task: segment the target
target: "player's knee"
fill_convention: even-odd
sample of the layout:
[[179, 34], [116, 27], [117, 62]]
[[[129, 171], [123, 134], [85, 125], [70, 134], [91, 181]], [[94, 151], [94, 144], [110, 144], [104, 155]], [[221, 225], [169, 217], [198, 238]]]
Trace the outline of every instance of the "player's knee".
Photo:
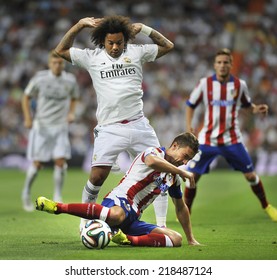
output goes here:
[[178, 247], [182, 246], [182, 235], [177, 232], [175, 232], [171, 235], [173, 236], [170, 236], [171, 239], [174, 247]]
[[39, 170], [43, 167], [43, 164], [42, 163], [38, 161], [34, 161], [33, 164], [36, 169]]
[[90, 179], [89, 179], [92, 184], [96, 186], [101, 186], [103, 184], [107, 177], [109, 173], [110, 169], [100, 168], [93, 168], [90, 174]]
[[102, 175], [101, 177], [101, 174], [94, 174], [90, 176], [90, 179], [89, 179], [92, 184], [96, 186], [100, 186], [104, 183], [105, 179]]
[[111, 208], [110, 217], [109, 215], [109, 220], [112, 224], [117, 225], [121, 224], [123, 222], [125, 218], [125, 214], [124, 210], [120, 207], [119, 206], [115, 206]]
[[245, 173], [244, 175], [247, 181], [251, 183], [251, 182], [255, 182], [257, 179], [257, 175], [253, 172], [249, 173]]

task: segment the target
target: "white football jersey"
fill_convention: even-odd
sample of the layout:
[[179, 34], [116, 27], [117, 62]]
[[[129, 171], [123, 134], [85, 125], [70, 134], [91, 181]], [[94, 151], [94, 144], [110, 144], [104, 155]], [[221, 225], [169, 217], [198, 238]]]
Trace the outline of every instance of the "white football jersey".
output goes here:
[[142, 82], [143, 78], [142, 71], [142, 65], [146, 62], [154, 61], [158, 52], [158, 46], [155, 44], [150, 44], [140, 45], [128, 44], [126, 49], [119, 58], [116, 59], [109, 56], [104, 48], [97, 48], [93, 50], [87, 49], [70, 48], [70, 53], [72, 64], [86, 69], [90, 74], [97, 97], [98, 106], [96, 116], [99, 125], [109, 124], [129, 119], [142, 113], [143, 108], [142, 95], [143, 97]]
[[144, 161], [145, 157], [150, 154], [163, 158], [165, 157], [165, 153], [162, 148], [158, 148], [150, 147], [136, 157], [129, 169], [124, 176], [117, 187], [112, 190], [106, 197], [112, 199], [116, 202], [116, 205], [120, 205], [118, 197], [126, 198], [129, 202], [132, 208], [136, 211], [137, 215], [140, 215], [144, 209], [148, 207], [162, 191], [164, 192], [168, 190], [171, 186], [177, 182], [178, 185], [180, 185], [180, 180], [179, 176], [173, 175], [171, 173], [159, 172], [154, 170], [150, 167], [145, 164]]
[[60, 76], [55, 76], [51, 70], [44, 70], [38, 72], [30, 81], [25, 89], [24, 94], [28, 96], [36, 98], [35, 111], [35, 115], [34, 122], [40, 126], [58, 125], [67, 123], [67, 115], [69, 110], [70, 102], [71, 98], [79, 98], [79, 89], [74, 75], [70, 73], [63, 71]]

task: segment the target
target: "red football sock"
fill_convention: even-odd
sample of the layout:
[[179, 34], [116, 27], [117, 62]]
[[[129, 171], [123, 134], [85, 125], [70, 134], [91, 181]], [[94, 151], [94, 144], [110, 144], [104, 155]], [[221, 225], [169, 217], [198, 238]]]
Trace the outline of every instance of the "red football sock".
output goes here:
[[268, 205], [268, 204], [264, 190], [263, 185], [260, 179], [259, 182], [255, 185], [251, 185], [252, 190], [259, 200], [262, 206], [262, 208], [266, 208]]
[[140, 246], [159, 247], [166, 247], [166, 238], [164, 234], [150, 233], [150, 234], [138, 236], [133, 236], [127, 235], [127, 238], [132, 242], [130, 243], [134, 246]]
[[196, 195], [196, 187], [194, 188], [190, 188], [186, 187], [185, 190], [184, 195], [184, 199], [187, 206], [191, 214], [191, 210], [192, 204]]
[[104, 219], [105, 221], [108, 216], [109, 216], [110, 210], [110, 209], [99, 204], [93, 203], [72, 203], [70, 204], [58, 203], [57, 208], [56, 214], [65, 213], [87, 219], [100, 219], [101, 211]]

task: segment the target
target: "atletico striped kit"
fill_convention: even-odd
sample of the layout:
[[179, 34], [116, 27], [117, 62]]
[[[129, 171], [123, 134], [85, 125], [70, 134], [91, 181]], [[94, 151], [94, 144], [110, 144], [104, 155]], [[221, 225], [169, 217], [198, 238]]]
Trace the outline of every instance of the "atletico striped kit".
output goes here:
[[161, 148], [149, 147], [135, 158], [129, 169], [124, 176], [117, 187], [112, 190], [105, 198], [113, 200], [115, 204], [121, 206], [120, 198], [126, 199], [129, 203], [129, 207], [131, 207], [138, 217], [150, 204], [151, 204], [160, 193], [168, 190], [170, 196], [176, 198], [182, 198], [182, 194], [180, 188], [181, 185], [179, 176], [168, 173], [155, 171], [144, 163], [144, 158], [150, 154], [164, 159], [165, 155], [165, 149]]
[[204, 145], [217, 146], [225, 145], [226, 146], [242, 142], [242, 136], [239, 128], [238, 117], [238, 112], [240, 108], [245, 107], [245, 108], [251, 106], [251, 101], [246, 83], [242, 80], [237, 78], [238, 77], [230, 76], [229, 82], [223, 83], [219, 82], [214, 74], [213, 76], [202, 78], [196, 87], [192, 92], [189, 99], [186, 103], [190, 107], [195, 108], [202, 102], [205, 107], [205, 114], [203, 127], [198, 135], [199, 143]]

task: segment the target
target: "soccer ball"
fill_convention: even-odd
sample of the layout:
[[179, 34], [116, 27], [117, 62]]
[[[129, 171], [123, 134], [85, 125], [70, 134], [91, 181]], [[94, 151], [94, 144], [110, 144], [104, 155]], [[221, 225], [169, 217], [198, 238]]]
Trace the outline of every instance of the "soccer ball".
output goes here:
[[84, 246], [90, 249], [104, 249], [109, 243], [112, 237], [112, 233], [111, 229], [107, 223], [103, 221], [98, 219], [94, 219], [87, 222], [81, 233], [81, 240]]

